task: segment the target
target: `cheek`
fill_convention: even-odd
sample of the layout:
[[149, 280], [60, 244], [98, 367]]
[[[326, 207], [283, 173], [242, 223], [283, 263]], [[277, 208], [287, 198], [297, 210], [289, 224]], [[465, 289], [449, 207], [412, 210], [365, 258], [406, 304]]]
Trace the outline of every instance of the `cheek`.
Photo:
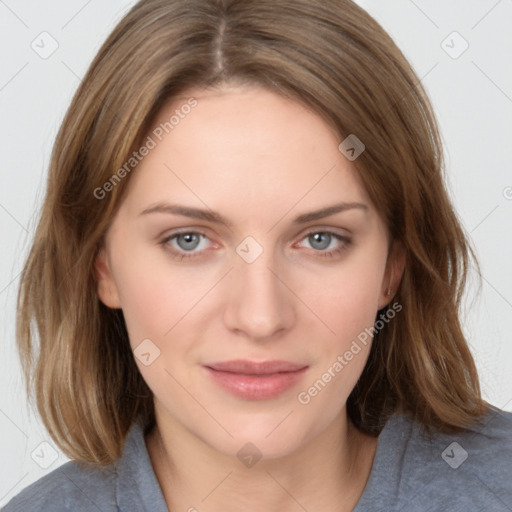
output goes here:
[[155, 257], [154, 251], [132, 251], [129, 258], [118, 258], [114, 264], [116, 271], [115, 277], [120, 298], [125, 322], [135, 361], [144, 380], [157, 397], [167, 396], [182, 397], [183, 391], [176, 382], [187, 381], [188, 364], [182, 364], [190, 359], [190, 352], [197, 343], [199, 338], [197, 314], [200, 310], [198, 302], [211, 286], [206, 279], [195, 279], [185, 271], [177, 271], [163, 256]]
[[335, 346], [340, 350], [366, 328], [373, 326], [378, 307], [381, 290], [382, 277], [385, 265], [384, 259], [367, 257], [369, 258], [355, 258], [339, 265], [328, 272], [318, 273], [312, 281], [306, 286], [302, 285], [302, 297], [307, 297], [307, 303], [320, 321], [324, 326], [325, 335], [321, 337], [329, 346]]
[[372, 334], [378, 308], [382, 277], [385, 265], [385, 254], [381, 251], [377, 255], [372, 251], [368, 251], [368, 256], [348, 259], [330, 272], [317, 275], [313, 285], [302, 288], [303, 296], [310, 298], [311, 310], [318, 314], [310, 323], [311, 338], [315, 339], [315, 346], [312, 350], [316, 362], [297, 399], [302, 406], [307, 406], [307, 410], [312, 413], [325, 414], [327, 408], [333, 416], [344, 404], [364, 369], [372, 343]]
[[173, 270], [171, 264], [166, 260], [165, 255], [157, 254], [154, 248], [150, 250], [131, 251], [129, 257], [125, 257], [122, 250], [118, 251], [118, 257], [113, 261], [114, 275], [131, 344], [135, 346], [142, 340], [147, 338], [152, 339], [159, 345], [171, 336], [175, 325], [191, 311], [201, 295], [197, 285], [187, 278], [186, 273]]
[[314, 355], [317, 361], [296, 398], [304, 414], [322, 418], [325, 423], [332, 421], [344, 405], [357, 382], [366, 364], [372, 344], [372, 330], [375, 320], [380, 287], [376, 282], [376, 270], [372, 267], [365, 267], [364, 272], [356, 272], [353, 267], [350, 272], [341, 272], [334, 287], [332, 281], [324, 287], [325, 293], [321, 294], [315, 291], [314, 300], [316, 310], [322, 312], [321, 320], [326, 326], [319, 324], [312, 327], [315, 342]]

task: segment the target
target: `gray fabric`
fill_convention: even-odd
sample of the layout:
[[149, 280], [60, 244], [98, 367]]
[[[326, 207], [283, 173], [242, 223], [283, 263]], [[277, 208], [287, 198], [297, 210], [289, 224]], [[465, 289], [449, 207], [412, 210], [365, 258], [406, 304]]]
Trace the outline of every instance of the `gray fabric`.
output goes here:
[[[401, 415], [392, 416], [380, 434], [373, 467], [365, 490], [353, 512], [399, 511], [428, 512], [438, 511], [463, 512], [512, 512], [512, 414], [493, 407], [476, 428], [462, 434], [450, 435], [437, 433], [429, 438], [416, 423]], [[150, 462], [141, 427], [135, 423], [129, 432], [122, 457], [114, 464], [102, 471], [74, 462], [68, 462], [24, 489], [3, 508], [3, 512], [69, 511], [80, 512], [134, 512], [138, 511], [157, 512], [169, 512]]]
[[[493, 407], [477, 426], [462, 434], [436, 434], [431, 440], [421, 432], [421, 427], [402, 416], [395, 416], [390, 419], [379, 436], [378, 447], [370, 477], [364, 492], [353, 512], [381, 511], [428, 512], [440, 511], [459, 512], [512, 512], [512, 414]], [[465, 451], [468, 457], [463, 461]]]

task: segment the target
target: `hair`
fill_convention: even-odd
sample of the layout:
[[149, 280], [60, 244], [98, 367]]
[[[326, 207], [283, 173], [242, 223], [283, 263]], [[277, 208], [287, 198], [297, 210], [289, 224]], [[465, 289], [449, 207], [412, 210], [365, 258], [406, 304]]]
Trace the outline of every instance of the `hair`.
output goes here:
[[391, 240], [402, 245], [405, 252], [405, 268], [395, 299], [404, 309], [375, 336], [366, 365], [346, 404], [351, 421], [364, 432], [377, 436], [389, 416], [397, 411], [411, 416], [428, 430], [453, 432], [470, 427], [485, 411], [475, 364], [462, 331], [459, 315], [471, 260], [477, 261], [445, 190], [442, 145], [430, 102], [411, 66], [384, 29], [365, 11], [349, 0], [143, 0], [136, 4], [117, 25], [95, 57], [72, 100], [56, 138], [51, 158], [46, 192], [32, 246], [20, 278], [16, 327], [17, 342], [29, 396], [34, 395], [39, 413], [53, 440], [69, 458], [98, 465], [109, 464], [120, 456], [126, 434], [134, 422], [154, 425], [153, 396], [136, 367], [121, 309], [109, 309], [99, 300], [93, 264], [130, 180], [129, 173], [99, 200], [97, 192], [142, 144], [163, 104], [194, 86], [215, 87], [233, 83], [261, 86], [296, 100], [319, 115], [335, 129], [341, 140], [354, 133], [367, 148], [353, 163], [367, 193], [387, 225]]

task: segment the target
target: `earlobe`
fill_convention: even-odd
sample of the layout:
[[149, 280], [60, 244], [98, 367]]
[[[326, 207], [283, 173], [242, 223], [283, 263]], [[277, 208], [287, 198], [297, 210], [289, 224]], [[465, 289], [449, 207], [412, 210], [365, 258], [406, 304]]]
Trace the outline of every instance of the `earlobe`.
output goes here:
[[405, 250], [402, 243], [395, 241], [389, 255], [381, 288], [381, 294], [379, 302], [379, 310], [390, 303], [393, 296], [395, 295], [400, 283], [405, 267], [406, 258], [405, 254]]
[[99, 299], [108, 307], [113, 308], [121, 308], [119, 296], [116, 284], [113, 277], [104, 246], [99, 251], [94, 262], [94, 268], [97, 284], [97, 291]]

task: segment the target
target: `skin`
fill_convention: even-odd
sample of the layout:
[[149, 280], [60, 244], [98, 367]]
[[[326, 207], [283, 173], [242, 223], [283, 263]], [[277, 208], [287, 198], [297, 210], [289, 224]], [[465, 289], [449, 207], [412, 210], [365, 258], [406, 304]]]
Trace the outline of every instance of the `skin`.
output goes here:
[[[122, 308], [133, 350], [147, 338], [161, 353], [148, 367], [135, 359], [142, 375], [154, 394], [157, 427], [146, 437], [147, 449], [169, 509], [209, 511], [244, 510], [352, 510], [361, 495], [371, 470], [377, 440], [357, 430], [346, 416], [346, 401], [363, 370], [372, 343], [368, 343], [306, 406], [296, 399], [324, 374], [365, 328], [372, 326], [378, 309], [389, 303], [403, 271], [403, 257], [390, 247], [386, 226], [360, 183], [353, 166], [338, 150], [340, 138], [322, 118], [291, 100], [257, 86], [228, 86], [210, 90], [194, 89], [164, 106], [154, 125], [164, 122], [192, 95], [198, 104], [138, 165], [96, 260], [99, 298], [109, 307]], [[298, 384], [278, 397], [261, 401], [235, 397], [217, 385], [201, 365], [231, 359], [284, 360], [309, 365]], [[214, 222], [165, 213], [140, 214], [160, 201], [216, 211], [233, 223], [229, 228]], [[366, 208], [353, 208], [297, 226], [293, 222], [296, 216], [342, 202], [363, 204]], [[264, 251], [250, 264], [235, 251], [248, 235], [255, 239]], [[263, 456], [253, 467], [245, 467], [235, 455], [249, 441]], [[181, 238], [168, 239], [179, 230], [205, 234], [195, 246]], [[307, 234], [327, 231], [344, 237], [317, 241]], [[197, 256], [180, 260], [171, 250]], [[338, 247], [342, 250], [330, 258], [321, 255]]]

